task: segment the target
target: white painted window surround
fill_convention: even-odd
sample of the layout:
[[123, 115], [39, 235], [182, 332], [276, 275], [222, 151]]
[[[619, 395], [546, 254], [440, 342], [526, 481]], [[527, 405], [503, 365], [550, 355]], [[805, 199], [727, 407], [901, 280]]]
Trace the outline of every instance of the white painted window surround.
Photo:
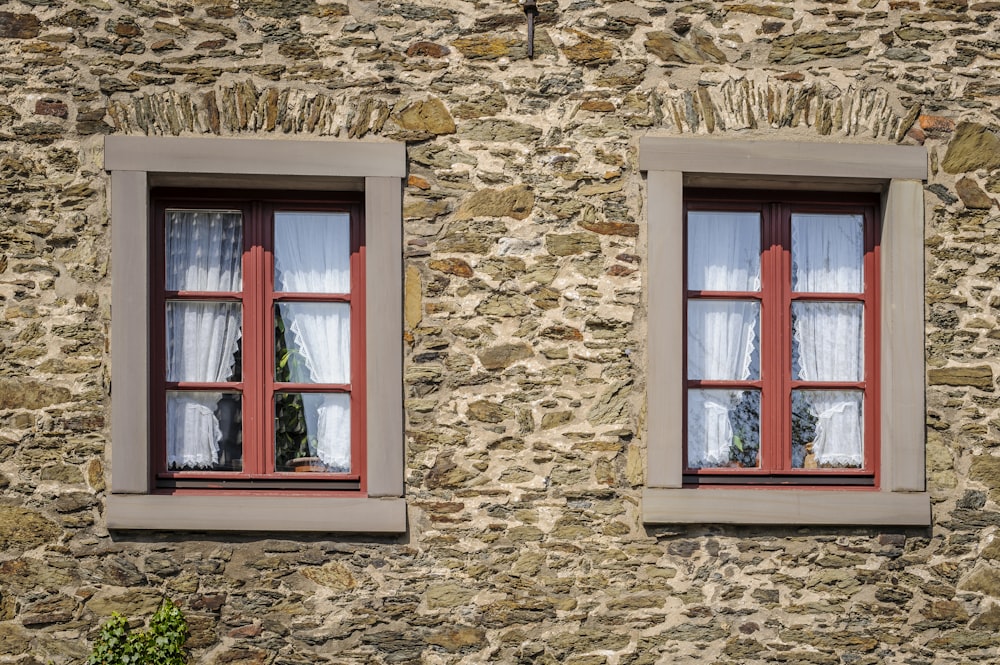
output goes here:
[[[112, 275], [112, 406], [111, 485], [105, 513], [108, 529], [360, 532], [397, 533], [406, 531], [406, 504], [403, 495], [402, 327], [402, 187], [406, 169], [405, 144], [394, 142], [108, 136], [105, 141], [105, 169], [111, 173]], [[221, 495], [169, 495], [152, 493], [149, 439], [149, 365], [150, 239], [149, 190], [155, 186], [210, 187], [364, 192], [366, 248], [367, 457], [367, 496]]]
[[[647, 337], [647, 417], [644, 437], [647, 447], [646, 485], [641, 499], [644, 524], [707, 523], [809, 525], [880, 525], [921, 526], [930, 524], [930, 502], [925, 479], [924, 426], [924, 369], [923, 182], [927, 176], [925, 148], [912, 146], [661, 137], [646, 136], [640, 142], [640, 168], [647, 177], [646, 275]], [[881, 450], [879, 485], [874, 488], [827, 490], [792, 488], [682, 487], [683, 366], [683, 243], [683, 193], [685, 187], [725, 187], [730, 188], [881, 192], [883, 227], [881, 242]]]

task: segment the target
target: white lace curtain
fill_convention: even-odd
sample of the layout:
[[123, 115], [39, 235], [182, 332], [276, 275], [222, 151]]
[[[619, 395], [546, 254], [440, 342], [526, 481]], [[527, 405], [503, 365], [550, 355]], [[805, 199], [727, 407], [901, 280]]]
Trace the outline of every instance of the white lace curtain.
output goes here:
[[[275, 215], [275, 287], [276, 291], [319, 293], [350, 293], [350, 249], [349, 216], [345, 214], [283, 212]], [[289, 349], [301, 355], [303, 363], [290, 363], [290, 381], [298, 383], [350, 383], [350, 306], [344, 303], [301, 303], [285, 302], [280, 305], [281, 316], [290, 335], [285, 338]], [[342, 393], [302, 393], [310, 451], [335, 470], [346, 471], [350, 469], [350, 396]], [[315, 449], [311, 448], [315, 436]]]
[[[793, 215], [792, 229], [793, 289], [798, 292], [863, 293], [863, 221], [859, 215], [809, 215]], [[799, 350], [800, 379], [807, 381], [861, 381], [863, 377], [863, 307], [860, 303], [808, 302], [795, 303], [794, 334]], [[813, 451], [817, 463], [857, 467], [863, 463], [862, 408], [861, 394], [856, 391], [829, 391], [811, 390], [802, 392], [813, 416], [817, 418]]]
[[[242, 225], [240, 212], [216, 212], [168, 211], [166, 217], [166, 289], [180, 291], [235, 292], [241, 290]], [[166, 313], [167, 381], [215, 382], [227, 381], [233, 372], [238, 341], [241, 335], [241, 308], [234, 303], [176, 301], [168, 303]], [[204, 468], [213, 466], [219, 459], [219, 443], [223, 434], [215, 411], [223, 394], [215, 392], [176, 392], [169, 395], [167, 406], [167, 460], [170, 467]]]
[[[758, 213], [690, 212], [688, 218], [688, 288], [692, 290], [754, 292], [760, 289], [760, 222]], [[752, 366], [757, 340], [758, 303], [750, 300], [691, 300], [688, 305], [688, 378], [708, 380], [748, 380], [756, 372]], [[728, 464], [733, 435], [731, 416], [733, 390], [690, 390], [688, 394], [688, 466], [695, 468]]]

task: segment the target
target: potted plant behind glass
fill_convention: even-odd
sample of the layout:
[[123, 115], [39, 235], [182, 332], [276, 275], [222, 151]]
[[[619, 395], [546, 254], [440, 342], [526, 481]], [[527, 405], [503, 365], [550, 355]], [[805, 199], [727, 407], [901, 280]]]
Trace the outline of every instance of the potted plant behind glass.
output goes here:
[[[308, 431], [304, 402], [300, 393], [278, 393], [275, 398], [275, 467], [277, 471], [312, 472], [323, 472], [328, 470], [325, 464], [316, 456], [317, 444], [315, 433]], [[306, 361], [298, 350], [289, 347], [285, 339], [286, 328], [279, 309], [275, 313], [275, 356], [276, 360], [275, 381], [280, 382], [290, 382], [293, 366], [297, 369], [296, 374], [301, 375]]]

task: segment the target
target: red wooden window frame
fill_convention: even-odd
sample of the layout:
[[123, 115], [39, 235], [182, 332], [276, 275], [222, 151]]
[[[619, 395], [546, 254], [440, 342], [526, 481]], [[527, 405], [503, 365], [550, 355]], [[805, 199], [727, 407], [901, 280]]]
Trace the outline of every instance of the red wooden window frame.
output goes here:
[[[366, 495], [367, 486], [365, 376], [365, 222], [361, 195], [347, 193], [334, 195], [303, 192], [278, 195], [267, 191], [179, 190], [165, 188], [152, 191], [153, 292], [151, 318], [151, 400], [152, 484], [155, 492], [177, 494], [278, 492], [298, 495], [323, 494]], [[242, 292], [168, 292], [165, 288], [165, 212], [173, 210], [240, 211], [243, 217]], [[274, 216], [276, 212], [315, 212], [348, 213], [350, 221], [350, 293], [283, 293], [274, 291]], [[166, 302], [208, 300], [240, 303], [242, 310], [242, 380], [233, 382], [168, 382], [166, 358]], [[350, 384], [334, 384], [277, 382], [275, 375], [274, 308], [281, 302], [349, 303], [350, 307]], [[275, 465], [274, 399], [276, 393], [337, 392], [350, 394], [351, 468], [347, 473], [277, 471]], [[166, 399], [168, 390], [238, 392], [242, 401], [242, 471], [168, 470], [166, 450]]]
[[[684, 277], [684, 328], [687, 332], [688, 300], [695, 299], [753, 300], [760, 303], [760, 374], [757, 380], [714, 381], [688, 379], [685, 362], [684, 414], [684, 483], [688, 485], [721, 485], [879, 486], [879, 351], [880, 347], [879, 264], [881, 226], [878, 195], [813, 192], [687, 189], [684, 201], [685, 254]], [[757, 292], [688, 291], [687, 248], [688, 213], [692, 211], [759, 212], [761, 221], [761, 290]], [[791, 292], [791, 217], [793, 213], [860, 214], [864, 218], [863, 294]], [[792, 334], [791, 305], [795, 301], [860, 302], [864, 308], [864, 354], [863, 381], [857, 382], [809, 382], [792, 379]], [[695, 388], [758, 389], [761, 396], [759, 468], [688, 468], [687, 419], [689, 390]], [[805, 388], [852, 389], [863, 391], [863, 467], [856, 469], [832, 469], [792, 468], [792, 390]], [[688, 335], [684, 332], [685, 356]]]

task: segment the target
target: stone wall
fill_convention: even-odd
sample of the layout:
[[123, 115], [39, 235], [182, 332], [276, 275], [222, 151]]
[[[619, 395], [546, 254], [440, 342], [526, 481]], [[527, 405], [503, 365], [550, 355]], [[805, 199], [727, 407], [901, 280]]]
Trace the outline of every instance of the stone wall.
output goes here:
[[[957, 0], [800, 0], [769, 3], [563, 0], [540, 2], [534, 61], [526, 58], [524, 14], [514, 2], [247, 0], [0, 0], [0, 634], [0, 663], [80, 663], [98, 626], [112, 611], [147, 616], [165, 593], [183, 606], [191, 624], [195, 663], [563, 663], [574, 665], [669, 663], [912, 664], [994, 662], [1000, 620], [1000, 485], [998, 370], [1000, 136], [1000, 2]], [[109, 429], [109, 221], [101, 141], [108, 134], [388, 138], [407, 141], [409, 177], [404, 199], [406, 475], [410, 530], [403, 538], [109, 533], [102, 520]], [[646, 529], [638, 518], [644, 454], [644, 317], [644, 182], [637, 168], [637, 139], [647, 133], [927, 145], [932, 174], [927, 186], [927, 460], [935, 523], [929, 530], [698, 527]]]

